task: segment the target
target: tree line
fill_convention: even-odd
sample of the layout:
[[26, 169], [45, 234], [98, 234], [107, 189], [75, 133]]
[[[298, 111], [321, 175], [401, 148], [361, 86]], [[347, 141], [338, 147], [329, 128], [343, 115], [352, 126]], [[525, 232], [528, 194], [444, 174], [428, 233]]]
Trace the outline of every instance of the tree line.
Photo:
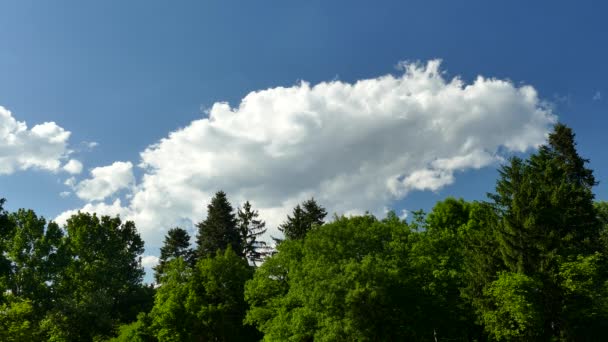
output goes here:
[[587, 161], [577, 153], [573, 130], [558, 123], [544, 145], [526, 159], [512, 157], [500, 169], [495, 189], [484, 202], [449, 198], [437, 203], [429, 213], [418, 211], [405, 221], [391, 211], [382, 219], [369, 214], [349, 217], [337, 216], [326, 223], [327, 211], [312, 198], [296, 206], [279, 228], [284, 238], [275, 238], [271, 246], [261, 239], [266, 232], [265, 224], [248, 201], [235, 210], [222, 190], [216, 193], [207, 207], [207, 217], [199, 223], [193, 244], [187, 231], [178, 227], [168, 230], [154, 274], [155, 286], [143, 284], [141, 261], [143, 243], [131, 221], [85, 213], [74, 214], [63, 227], [39, 217], [29, 209], [10, 213], [0, 208], [0, 341], [15, 341], [323, 341], [601, 341], [608, 326], [608, 202], [597, 202], [592, 189], [597, 183]]

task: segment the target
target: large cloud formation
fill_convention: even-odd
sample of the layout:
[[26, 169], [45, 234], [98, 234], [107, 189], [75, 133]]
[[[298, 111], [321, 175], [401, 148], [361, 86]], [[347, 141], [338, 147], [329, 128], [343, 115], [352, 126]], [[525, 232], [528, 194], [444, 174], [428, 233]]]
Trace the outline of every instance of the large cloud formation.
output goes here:
[[11, 112], [0, 105], [0, 175], [11, 174], [18, 170], [37, 169], [55, 172], [59, 171], [63, 160], [69, 155], [68, 142], [71, 133], [59, 126], [54, 122], [47, 122], [36, 125], [29, 130], [26, 123], [18, 121], [13, 117]]
[[542, 143], [555, 117], [541, 102], [532, 86], [516, 86], [509, 81], [480, 77], [468, 85], [459, 78], [445, 80], [438, 60], [424, 64], [404, 64], [404, 73], [357, 81], [353, 84], [338, 81], [324, 82], [313, 86], [305, 82], [289, 87], [278, 87], [249, 93], [236, 108], [224, 103], [215, 103], [208, 112], [208, 117], [193, 121], [188, 126], [173, 132], [141, 153], [140, 166], [145, 173], [123, 207], [118, 199], [111, 204], [99, 203], [87, 204], [86, 210], [115, 213], [136, 221], [148, 245], [157, 246], [161, 243], [165, 230], [175, 225], [188, 225], [203, 218], [206, 204], [216, 190], [225, 190], [235, 205], [249, 199], [268, 222], [272, 232], [297, 202], [313, 196], [331, 212], [348, 213], [369, 210], [378, 214], [394, 200], [402, 198], [414, 190], [436, 190], [453, 182], [456, 171], [486, 167], [501, 158], [500, 153], [525, 151]]

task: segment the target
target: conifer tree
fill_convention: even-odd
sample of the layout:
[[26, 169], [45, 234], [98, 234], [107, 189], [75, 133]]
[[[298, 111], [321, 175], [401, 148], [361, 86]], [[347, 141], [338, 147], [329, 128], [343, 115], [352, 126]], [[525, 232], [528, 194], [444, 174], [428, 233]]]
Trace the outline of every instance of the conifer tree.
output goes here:
[[315, 226], [319, 226], [324, 223], [324, 219], [327, 214], [326, 210], [322, 206], [318, 205], [314, 198], [310, 199], [295, 207], [291, 216], [288, 215], [287, 219], [279, 228], [280, 231], [284, 233], [285, 239], [300, 239], [305, 237], [307, 232], [311, 230]]
[[[599, 260], [595, 256], [600, 250], [600, 233], [601, 225], [594, 207], [592, 188], [596, 184], [592, 171], [586, 167], [587, 160], [578, 155], [572, 129], [558, 123], [549, 137], [547, 145], [543, 146], [526, 161], [515, 157], [501, 170], [495, 194], [490, 196], [499, 219], [495, 231], [504, 271], [484, 292], [489, 295], [498, 291], [520, 293], [525, 286], [535, 285], [526, 289], [529, 305], [504, 307], [494, 300], [482, 311], [486, 321], [486, 328], [491, 327], [493, 337], [506, 336], [544, 340], [559, 338], [569, 340], [592, 335], [603, 329], [597, 318], [606, 316], [606, 307], [597, 307], [601, 301], [593, 300], [594, 296], [606, 292], [599, 287], [606, 279], [606, 275], [597, 264]], [[583, 306], [593, 307], [585, 319], [581, 312], [573, 316], [572, 309]], [[515, 323], [516, 319], [503, 319], [510, 315], [514, 317], [528, 316], [539, 325], [528, 322]], [[516, 311], [532, 307], [539, 308], [533, 312]], [[590, 327], [585, 332], [581, 330], [584, 325]]]
[[165, 265], [170, 261], [178, 257], [183, 257], [187, 262], [191, 262], [193, 252], [190, 248], [190, 236], [187, 231], [178, 227], [176, 227], [169, 230], [165, 238], [163, 247], [161, 247], [159, 264], [154, 267], [155, 273], [155, 279], [157, 283], [160, 283], [160, 279], [164, 273]]
[[258, 238], [266, 232], [265, 222], [259, 219], [259, 214], [257, 210], [252, 210], [251, 204], [248, 201], [244, 204], [242, 209], [238, 209], [237, 218], [237, 223], [243, 248], [242, 254], [255, 265], [255, 263], [263, 260], [268, 253], [268, 247], [265, 241], [258, 240]]
[[197, 224], [198, 231], [197, 238], [197, 258], [213, 257], [218, 250], [224, 250], [230, 245], [234, 251], [239, 253], [243, 250], [240, 235], [237, 227], [237, 223], [233, 208], [229, 202], [226, 195], [222, 190], [215, 194], [207, 208], [207, 217], [201, 222]]

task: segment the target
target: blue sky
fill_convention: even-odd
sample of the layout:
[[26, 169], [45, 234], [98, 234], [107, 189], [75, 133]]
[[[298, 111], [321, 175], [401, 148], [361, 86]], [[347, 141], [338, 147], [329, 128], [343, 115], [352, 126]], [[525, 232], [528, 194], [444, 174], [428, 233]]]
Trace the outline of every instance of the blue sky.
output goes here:
[[[441, 76], [447, 82], [458, 75], [466, 86], [472, 84], [478, 75], [510, 82], [513, 88], [531, 85], [539, 95], [536, 104], [575, 129], [581, 154], [589, 159], [601, 184], [596, 188], [597, 198], [606, 199], [608, 174], [607, 141], [608, 78], [607, 5], [600, 1], [317, 1], [52, 1], [22, 1], [0, 3], [0, 105], [10, 112], [14, 120], [27, 123], [28, 128], [49, 121], [72, 133], [55, 169], [17, 165], [13, 171], [0, 174], [0, 196], [8, 198], [7, 208], [31, 207], [49, 219], [91, 203], [111, 203], [120, 198], [122, 207], [128, 207], [145, 174], [161, 174], [164, 153], [176, 153], [180, 148], [155, 151], [147, 162], [155, 171], [138, 167], [142, 160], [141, 153], [180, 128], [187, 128], [211, 113], [214, 103], [227, 102], [234, 108], [249, 93], [274, 88], [269, 96], [283, 96], [275, 87], [298, 88], [302, 79], [312, 86], [321, 82], [340, 81], [342, 85], [389, 75], [399, 79], [404, 73], [396, 67], [402, 61], [417, 62], [422, 69], [429, 60], [441, 59]], [[351, 204], [402, 209], [430, 208], [434, 202], [447, 196], [481, 199], [493, 188], [498, 162], [484, 162], [446, 171], [451, 174], [435, 177], [441, 184], [433, 187], [416, 185], [388, 194], [378, 194], [384, 199]], [[331, 194], [320, 193], [324, 187], [303, 176], [298, 188], [283, 197], [280, 206], [256, 195], [268, 186], [262, 181], [242, 181], [250, 190], [233, 194], [237, 201], [249, 195], [268, 208], [268, 215], [281, 216], [281, 209], [305, 194], [327, 199], [332, 208], [345, 213], [348, 204], [332, 205]], [[91, 169], [113, 165], [116, 161], [133, 164], [116, 189], [108, 195], [91, 195], [102, 183], [85, 183], [78, 197], [78, 183], [104, 176], [90, 174]], [[429, 161], [455, 156], [409, 143], [402, 148], [411, 160]], [[222, 185], [228, 181], [200, 175], [195, 167], [183, 177], [204, 189], [193, 200], [214, 190], [212, 184]], [[187, 147], [193, 164], [205, 163], [205, 155], [218, 140], [208, 141], [204, 136]], [[73, 186], [63, 184], [72, 175], [60, 169], [70, 158], [82, 162], [83, 172], [74, 174]], [[172, 222], [188, 225], [188, 216], [203, 214], [201, 210], [181, 208]], [[389, 150], [398, 158], [401, 150], [385, 149], [383, 144], [391, 139], [373, 139], [364, 144], [378, 149], [371, 154]], [[494, 156], [515, 153], [501, 144], [481, 148]], [[218, 173], [232, 175], [234, 165], [247, 169], [252, 165], [233, 161], [228, 171], [217, 165]], [[331, 166], [320, 177], [332, 172], [348, 174], [349, 170]], [[144, 234], [148, 239], [155, 234], [162, 237], [162, 228], [157, 227]], [[149, 225], [141, 212], [131, 210], [130, 215]], [[238, 154], [250, 151], [232, 146], [229, 153]], [[415, 169], [398, 174], [401, 181], [408, 178]], [[82, 196], [85, 184], [99, 186]], [[323, 165], [351, 160], [334, 161], [328, 153]], [[299, 170], [282, 170], [280, 165], [273, 172], [288, 174]], [[391, 131], [397, 139], [411, 131]], [[152, 242], [148, 253], [155, 254], [158, 242]], [[280, 116], [282, 107], [267, 111]], [[145, 192], [149, 196], [165, 196], [161, 193]], [[345, 115], [344, 127], [352, 127]], [[281, 186], [267, 191], [280, 192]], [[494, 115], [479, 120], [494, 120]], [[193, 206], [203, 208], [202, 201]]]

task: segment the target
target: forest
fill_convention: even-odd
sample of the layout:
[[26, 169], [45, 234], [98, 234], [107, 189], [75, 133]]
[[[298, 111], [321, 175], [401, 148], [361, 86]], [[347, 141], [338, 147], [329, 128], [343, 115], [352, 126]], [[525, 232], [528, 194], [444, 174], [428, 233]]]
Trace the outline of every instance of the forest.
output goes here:
[[197, 235], [191, 237], [185, 228], [168, 227], [158, 264], [154, 269], [154, 284], [145, 284], [141, 256], [145, 248], [134, 222], [82, 212], [72, 216], [63, 227], [25, 208], [12, 212], [2, 209], [6, 200], [0, 202], [0, 341], [442, 341], [604, 341], [608, 323], [608, 202], [597, 201], [593, 189], [598, 183], [586, 159], [577, 152], [574, 131], [562, 124], [556, 124], [542, 147], [525, 158], [513, 156], [500, 166], [498, 180], [485, 201], [467, 201], [451, 197], [437, 203], [430, 212], [414, 211], [406, 221], [391, 211], [381, 218], [368, 214], [357, 216], [328, 216], [327, 210], [313, 198], [296, 206], [278, 229], [284, 234], [267, 243], [265, 221], [250, 203], [231, 205], [227, 194], [219, 190], [208, 204], [206, 217], [196, 225]]

